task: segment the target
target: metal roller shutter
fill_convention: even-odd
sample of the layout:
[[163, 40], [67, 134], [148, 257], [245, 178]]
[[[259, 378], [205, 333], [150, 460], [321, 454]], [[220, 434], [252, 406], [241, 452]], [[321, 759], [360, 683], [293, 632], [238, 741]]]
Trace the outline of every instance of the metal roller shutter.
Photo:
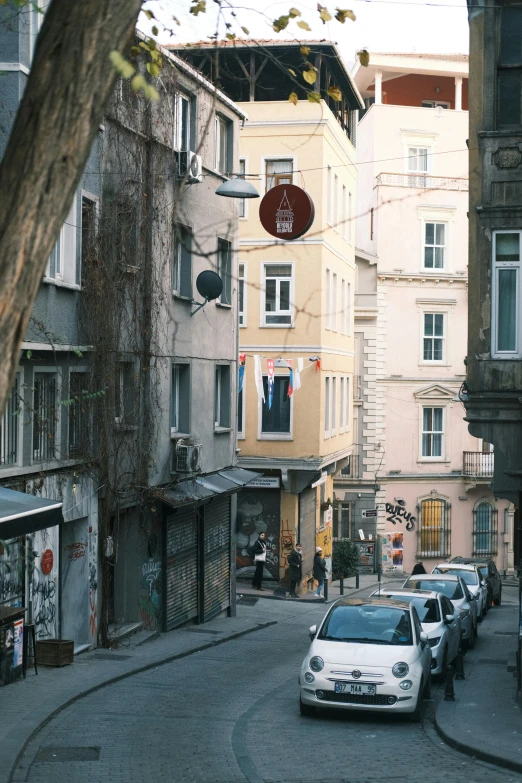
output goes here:
[[313, 569], [313, 560], [315, 555], [316, 541], [316, 489], [308, 488], [302, 491], [299, 496], [299, 529], [300, 541], [302, 545], [303, 557], [303, 577]]
[[204, 621], [209, 620], [230, 605], [230, 498], [216, 499], [205, 507], [204, 512]]
[[186, 510], [181, 510], [166, 519], [166, 629], [170, 630], [189, 620], [198, 617], [198, 525], [196, 509], [193, 507]]

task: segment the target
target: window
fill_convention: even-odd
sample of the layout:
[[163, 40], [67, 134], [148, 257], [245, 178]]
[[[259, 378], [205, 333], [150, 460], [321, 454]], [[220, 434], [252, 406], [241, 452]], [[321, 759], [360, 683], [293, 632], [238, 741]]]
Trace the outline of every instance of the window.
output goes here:
[[274, 375], [274, 387], [272, 405], [270, 409], [268, 407], [268, 380], [267, 376], [263, 376], [263, 384], [265, 401], [262, 405], [262, 414], [261, 429], [262, 433], [291, 433], [291, 399], [288, 395], [289, 381], [288, 376], [282, 376]]
[[115, 377], [115, 424], [122, 426], [133, 426], [136, 422], [136, 377], [133, 363], [127, 361], [117, 362]]
[[522, 120], [522, 7], [502, 7], [501, 12], [499, 62], [497, 76], [498, 81], [497, 98], [498, 127], [521, 126]]
[[[352, 195], [353, 194], [349, 193], [348, 198], [348, 240], [350, 244], [353, 244], [353, 227], [352, 204]], [[373, 230], [372, 232], [372, 239], [373, 237]]]
[[450, 553], [450, 520], [449, 516], [450, 506], [444, 499], [432, 498], [421, 501], [419, 508], [419, 520], [418, 555], [424, 557], [447, 557]]
[[333, 224], [336, 229], [338, 229], [338, 200], [339, 192], [338, 175], [334, 173], [334, 188], [333, 199], [334, 205]]
[[216, 365], [215, 372], [214, 410], [214, 420], [215, 428], [230, 428], [230, 408], [231, 404], [230, 395], [231, 391], [230, 384], [230, 365]]
[[215, 170], [224, 174], [229, 170], [230, 145], [229, 137], [231, 126], [222, 116], [216, 114], [215, 121]]
[[344, 333], [348, 335], [351, 334], [351, 285], [348, 281], [346, 284], [346, 297], [345, 306], [343, 311], [344, 325]]
[[332, 211], [333, 205], [332, 194], [332, 190], [333, 174], [331, 166], [328, 166], [327, 171], [327, 220], [328, 224], [332, 225]]
[[489, 501], [480, 501], [473, 510], [473, 556], [486, 555], [497, 555], [497, 544], [498, 532], [497, 525], [498, 511]]
[[332, 391], [331, 414], [331, 434], [334, 435], [336, 434], [337, 426], [337, 377], [332, 377]]
[[348, 222], [347, 217], [348, 219], [347, 210], [347, 190], [345, 184], [342, 187], [342, 238], [345, 239], [347, 238], [347, 234], [348, 228], [347, 226]]
[[266, 179], [266, 191], [278, 185], [293, 184], [293, 159], [274, 159], [272, 160], [266, 160], [266, 167], [265, 171]]
[[341, 333], [346, 335], [346, 281], [342, 278], [341, 285]]
[[60, 230], [58, 238], [49, 258], [46, 271], [45, 278], [57, 282], [71, 286], [79, 285], [79, 276], [77, 272], [76, 246], [77, 224], [77, 199], [75, 194], [73, 201], [65, 221]]
[[330, 329], [331, 323], [331, 273], [330, 269], [326, 269], [325, 295], [326, 299], [325, 306], [325, 325], [326, 329]]
[[176, 363], [172, 365], [171, 376], [171, 419], [170, 424], [172, 436], [178, 433], [189, 434], [191, 430], [190, 421], [190, 364]]
[[444, 359], [444, 314], [424, 313], [423, 318], [423, 361], [430, 362], [442, 362]]
[[337, 331], [338, 300], [338, 277], [336, 273], [333, 273], [332, 278], [332, 296], [331, 311], [332, 327], [333, 331]]
[[33, 461], [42, 461], [56, 458], [56, 438], [58, 418], [57, 389], [57, 374], [48, 372], [36, 372], [34, 377], [33, 398], [33, 426], [32, 455]]
[[330, 378], [325, 376], [325, 417], [324, 424], [325, 434], [325, 438], [328, 438], [330, 435]]
[[443, 407], [423, 407], [422, 412], [422, 458], [441, 458], [443, 455]]
[[245, 264], [239, 264], [238, 269], [238, 320], [240, 326], [246, 326], [246, 302], [245, 293], [246, 295], [245, 287], [246, 281], [245, 268]]
[[[246, 199], [243, 198], [238, 200], [239, 206], [239, 217], [244, 219], [247, 215]], [[239, 178], [245, 179], [246, 171], [246, 160], [243, 158], [239, 158]]]
[[79, 454], [86, 454], [89, 450], [90, 445], [89, 440], [89, 436], [92, 429], [90, 425], [89, 406], [88, 373], [85, 371], [80, 372], [71, 372], [69, 378], [69, 400], [71, 401], [67, 408], [68, 414], [68, 424], [69, 428], [68, 437], [68, 446], [69, 456], [75, 456]]
[[423, 100], [421, 104], [422, 108], [435, 108], [439, 107], [445, 109], [450, 109], [450, 103], [445, 101]]
[[12, 392], [9, 398], [3, 415], [0, 419], [0, 467], [17, 464], [19, 457], [19, 435], [21, 406], [20, 389], [20, 381], [17, 374]]
[[181, 297], [185, 297], [192, 300], [192, 233], [191, 229], [180, 225], [176, 225], [175, 232], [172, 274], [172, 288], [173, 294]]
[[292, 266], [289, 264], [265, 264], [265, 302], [264, 306], [265, 318], [265, 325], [269, 326], [272, 325], [277, 326], [292, 325], [291, 297], [292, 287]]
[[243, 381], [243, 389], [238, 393], [237, 406], [237, 434], [238, 438], [244, 439], [245, 435], [245, 384]]
[[339, 409], [340, 413], [339, 428], [339, 432], [343, 433], [345, 429], [344, 420], [345, 419], [344, 400], [345, 378], [341, 376], [340, 381], [340, 405]]
[[520, 321], [520, 315], [518, 307], [520, 282], [520, 238], [521, 232], [502, 232], [498, 231], [493, 234], [493, 274], [492, 307], [492, 352], [499, 358], [509, 358], [520, 353], [520, 339], [519, 335]]
[[425, 222], [425, 229], [424, 254], [424, 269], [444, 269], [445, 261], [446, 237], [446, 223]]
[[96, 243], [98, 224], [98, 212], [99, 202], [97, 198], [82, 193], [81, 230], [81, 267], [82, 271], [92, 260], [96, 255]]
[[232, 261], [232, 256], [231, 243], [223, 239], [218, 239], [218, 273], [222, 280], [223, 284], [223, 289], [220, 298], [220, 304], [232, 305], [232, 271], [231, 267]]
[[[428, 156], [429, 150], [425, 147], [408, 147], [407, 164], [407, 173], [413, 173], [418, 172], [421, 174], [428, 174]], [[411, 176], [407, 178], [409, 187], [426, 187], [426, 176]]]
[[345, 430], [348, 432], [351, 428], [351, 395], [350, 376], [346, 376], [346, 403], [345, 401], [346, 408], [346, 413]]
[[174, 148], [178, 151], [190, 151], [190, 99], [185, 95], [179, 93], [175, 95], [175, 117], [174, 140]]

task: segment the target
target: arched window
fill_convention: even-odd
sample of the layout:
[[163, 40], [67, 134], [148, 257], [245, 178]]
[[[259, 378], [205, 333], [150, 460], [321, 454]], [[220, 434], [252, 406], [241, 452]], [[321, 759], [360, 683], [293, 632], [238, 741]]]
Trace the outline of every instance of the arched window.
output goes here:
[[483, 555], [481, 554], [493, 555], [497, 553], [497, 523], [498, 511], [489, 501], [483, 500], [476, 505], [473, 512], [473, 555]]
[[450, 504], [442, 498], [430, 498], [421, 501], [419, 507], [419, 525], [418, 548], [418, 557], [447, 557], [450, 553]]

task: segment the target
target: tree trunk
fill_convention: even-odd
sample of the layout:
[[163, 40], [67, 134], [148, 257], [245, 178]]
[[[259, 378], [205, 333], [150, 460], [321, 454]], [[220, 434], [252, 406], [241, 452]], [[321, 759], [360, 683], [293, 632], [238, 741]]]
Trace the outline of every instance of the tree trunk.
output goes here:
[[71, 203], [117, 77], [109, 58], [112, 49], [123, 53], [131, 41], [142, 0], [89, 0], [82, 2], [67, 0], [52, 0], [37, 40], [32, 67], [0, 170], [0, 416], [4, 410], [18, 364], [20, 347], [48, 259]]

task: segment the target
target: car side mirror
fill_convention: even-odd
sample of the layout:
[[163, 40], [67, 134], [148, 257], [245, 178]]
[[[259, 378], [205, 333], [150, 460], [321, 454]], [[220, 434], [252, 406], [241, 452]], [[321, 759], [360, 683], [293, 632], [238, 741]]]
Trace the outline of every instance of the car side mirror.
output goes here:
[[487, 583], [486, 582], [485, 580], [482, 580], [480, 584], [481, 584], [482, 587], [485, 587]]
[[309, 635], [311, 640], [313, 641], [317, 633], [317, 625], [312, 625], [309, 629]]
[[450, 624], [455, 620], [455, 616], [450, 614], [447, 614], [445, 617], [445, 622], [446, 624]]
[[420, 638], [420, 642], [424, 643], [428, 642], [428, 636], [426, 632], [422, 631], [421, 632], [419, 638]]

